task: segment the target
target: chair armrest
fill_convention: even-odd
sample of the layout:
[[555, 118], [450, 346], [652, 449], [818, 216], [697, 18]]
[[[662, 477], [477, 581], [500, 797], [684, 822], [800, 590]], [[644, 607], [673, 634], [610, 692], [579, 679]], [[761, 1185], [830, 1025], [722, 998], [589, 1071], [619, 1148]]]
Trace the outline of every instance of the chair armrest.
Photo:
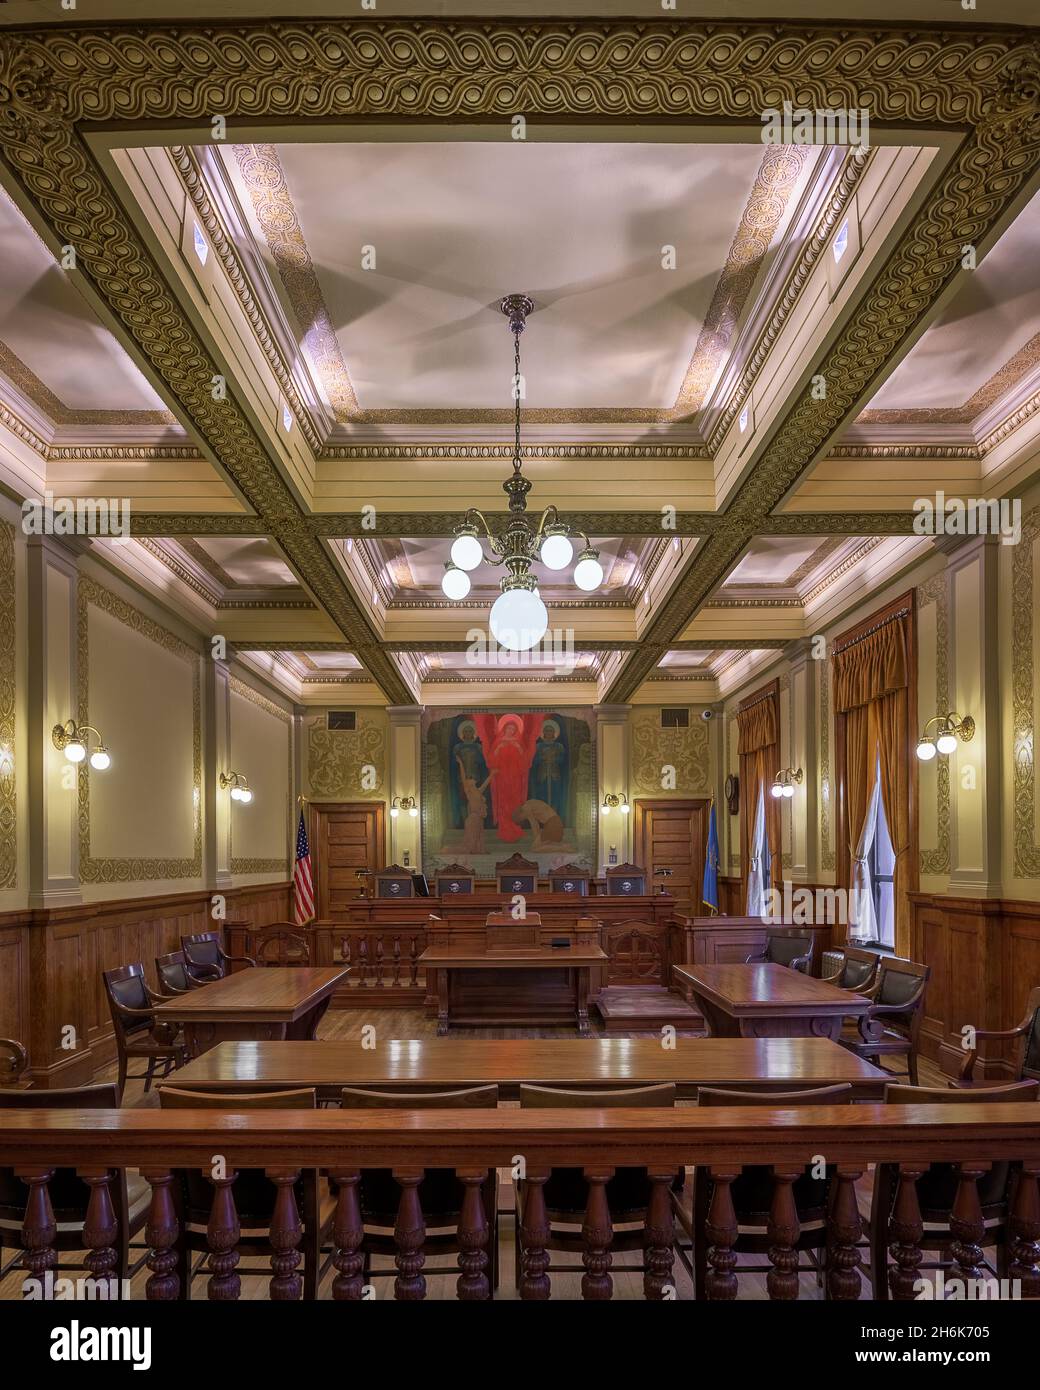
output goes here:
[[155, 1021], [155, 1008], [139, 1009], [130, 1007], [116, 1001], [112, 1001], [115, 1009], [121, 1017], [128, 1019], [147, 1019]]
[[794, 958], [789, 964], [789, 968], [805, 973], [808, 969], [811, 963], [811, 953]]
[[14, 1039], [0, 1038], [0, 1049], [6, 1049], [11, 1053], [10, 1066], [12, 1079], [17, 1079], [26, 1069], [28, 1065], [28, 1054], [23, 1045]]
[[229, 962], [240, 963], [244, 963], [249, 965], [255, 967], [257, 963], [255, 959], [247, 955], [238, 956], [229, 954], [222, 952], [223, 959]]
[[767, 958], [765, 952], [761, 952], [757, 954], [750, 955], [745, 959], [745, 964], [766, 962]]
[[220, 967], [213, 964], [195, 963], [188, 961], [186, 967], [188, 973], [191, 978], [196, 979], [197, 983], [203, 983], [209, 980], [216, 980], [222, 978]]
[[[991, 1040], [1011, 1041], [1023, 1036], [1028, 1032], [1032, 1022], [1031, 1018], [1027, 1018], [1023, 1023], [1011, 1029], [1002, 1030], [986, 1029], [975, 1029], [974, 1036], [977, 1043], [980, 1039]], [[973, 1073], [975, 1065], [978, 1060], [978, 1047], [972, 1047], [966, 1054], [960, 1069], [959, 1080], [969, 1081], [973, 1080]]]
[[834, 974], [826, 976], [821, 976], [820, 979], [822, 983], [833, 983], [839, 980], [842, 972], [840, 968]]

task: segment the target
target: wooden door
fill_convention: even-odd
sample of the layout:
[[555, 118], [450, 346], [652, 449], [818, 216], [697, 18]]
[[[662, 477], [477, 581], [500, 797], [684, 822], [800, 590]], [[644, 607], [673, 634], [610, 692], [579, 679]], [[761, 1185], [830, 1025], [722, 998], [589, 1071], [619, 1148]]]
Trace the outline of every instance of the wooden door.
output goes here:
[[367, 894], [369, 880], [359, 880], [356, 870], [363, 868], [373, 872], [385, 867], [384, 806], [381, 801], [311, 804], [311, 840], [316, 856], [316, 914], [319, 919], [346, 920], [350, 903], [358, 900], [359, 890], [363, 888]]
[[[677, 911], [699, 916], [705, 912], [701, 902], [708, 819], [709, 799], [663, 799], [637, 799], [634, 804], [633, 848], [635, 860], [648, 872], [648, 892], [659, 892], [662, 886], [674, 896]], [[669, 868], [672, 876], [665, 878], [653, 878], [654, 870]]]

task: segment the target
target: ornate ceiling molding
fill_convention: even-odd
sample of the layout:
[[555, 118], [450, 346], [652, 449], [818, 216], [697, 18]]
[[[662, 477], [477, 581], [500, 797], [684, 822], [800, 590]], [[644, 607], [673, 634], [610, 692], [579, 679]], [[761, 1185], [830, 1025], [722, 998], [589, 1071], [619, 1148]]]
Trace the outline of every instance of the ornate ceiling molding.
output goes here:
[[53, 235], [78, 247], [80, 268], [149, 361], [258, 518], [394, 703], [409, 703], [413, 694], [376, 637], [233, 392], [217, 403], [210, 392], [215, 365], [112, 191], [84, 138], [85, 124], [198, 123], [201, 132], [219, 110], [233, 133], [237, 121], [501, 119], [521, 109], [530, 119], [721, 120], [760, 127], [762, 111], [786, 99], [801, 107], [868, 107], [875, 127], [916, 125], [968, 134], [828, 353], [826, 400], [804, 394], [776, 421], [760, 463], [701, 546], [648, 629], [645, 646], [632, 656], [602, 697], [612, 703], [628, 699], [795, 482], [819, 455], [960, 266], [960, 246], [979, 242], [1031, 177], [1040, 158], [1040, 44], [1019, 31], [819, 28], [730, 21], [362, 20], [25, 31], [0, 35], [0, 151]]

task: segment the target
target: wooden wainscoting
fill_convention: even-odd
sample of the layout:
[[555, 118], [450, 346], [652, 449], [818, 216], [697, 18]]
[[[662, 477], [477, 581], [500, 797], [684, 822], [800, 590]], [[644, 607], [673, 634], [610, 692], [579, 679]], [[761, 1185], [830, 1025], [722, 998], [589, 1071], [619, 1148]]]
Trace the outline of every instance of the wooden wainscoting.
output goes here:
[[[939, 1065], [946, 1074], [956, 1076], [964, 1056], [962, 1030], [966, 1025], [990, 1029], [1007, 1029], [1021, 1022], [1029, 990], [1040, 983], [1040, 903], [1000, 899], [971, 899], [952, 896], [911, 893], [912, 958], [931, 966], [920, 1040], [922, 1054]], [[1010, 1071], [1010, 1053], [1007, 1044], [982, 1042], [976, 1075], [996, 1080], [1006, 1078]]]
[[[154, 988], [154, 957], [179, 948], [181, 936], [214, 929], [211, 891], [88, 903], [55, 909], [30, 909], [0, 914], [0, 1036], [15, 1037], [29, 1048], [32, 1084], [47, 1088], [88, 1083], [95, 1069], [115, 1056], [112, 1028], [101, 978], [101, 971], [141, 960]], [[291, 913], [291, 884], [284, 882], [223, 889], [228, 918], [248, 920], [257, 925], [286, 919]]]

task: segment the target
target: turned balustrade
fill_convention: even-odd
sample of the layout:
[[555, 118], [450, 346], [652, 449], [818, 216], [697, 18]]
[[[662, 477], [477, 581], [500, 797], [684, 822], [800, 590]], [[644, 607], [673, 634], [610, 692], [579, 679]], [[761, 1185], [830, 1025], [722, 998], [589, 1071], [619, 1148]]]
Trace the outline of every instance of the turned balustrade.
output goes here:
[[822, 1154], [835, 1175], [829, 1219], [828, 1293], [837, 1301], [859, 1297], [862, 1224], [854, 1187], [870, 1163], [897, 1163], [900, 1177], [887, 1231], [890, 1291], [895, 1299], [913, 1299], [924, 1233], [916, 1180], [933, 1162], [954, 1164], [958, 1180], [951, 1222], [955, 1277], [981, 1278], [985, 1229], [977, 1184], [993, 1163], [1013, 1163], [1007, 1278], [1020, 1281], [1023, 1298], [1040, 1298], [1040, 1135], [1036, 1103], [981, 1103], [970, 1107], [939, 1104], [773, 1108], [733, 1106], [668, 1110], [285, 1111], [9, 1110], [0, 1131], [0, 1167], [12, 1168], [27, 1186], [22, 1241], [28, 1272], [40, 1276], [55, 1265], [56, 1226], [48, 1186], [58, 1168], [74, 1167], [90, 1191], [85, 1236], [88, 1269], [102, 1277], [114, 1268], [115, 1227], [110, 1188], [113, 1168], [138, 1167], [151, 1187], [147, 1299], [163, 1301], [180, 1297], [176, 1173], [192, 1167], [204, 1172], [214, 1189], [208, 1227], [210, 1300], [235, 1300], [241, 1295], [235, 1184], [239, 1170], [263, 1169], [277, 1190], [270, 1230], [270, 1298], [298, 1301], [301, 1225], [293, 1185], [302, 1167], [327, 1173], [335, 1195], [332, 1298], [350, 1302], [364, 1297], [363, 1222], [358, 1190], [363, 1168], [390, 1168], [399, 1186], [394, 1297], [409, 1302], [425, 1298], [425, 1228], [419, 1188], [426, 1167], [454, 1168], [464, 1191], [458, 1230], [458, 1298], [488, 1300], [490, 1231], [479, 1189], [486, 1169], [523, 1163], [526, 1192], [520, 1298], [544, 1301], [552, 1292], [543, 1186], [551, 1168], [582, 1167], [588, 1191], [583, 1227], [582, 1298], [601, 1301], [612, 1296], [612, 1224], [607, 1185], [618, 1167], [645, 1166], [652, 1188], [645, 1223], [645, 1295], [653, 1300], [670, 1296], [673, 1268], [670, 1180], [679, 1166], [710, 1168], [714, 1186], [704, 1228], [708, 1299], [735, 1299], [737, 1221], [730, 1186], [746, 1165], [766, 1166], [773, 1175], [767, 1291], [775, 1301], [797, 1298], [798, 1215], [792, 1187], [806, 1165]]
[[425, 973], [417, 963], [427, 941], [425, 930], [407, 926], [388, 928], [336, 924], [333, 930], [332, 962], [351, 966], [350, 990], [383, 991], [387, 1002], [396, 1003], [411, 996], [420, 1003], [426, 995]]

